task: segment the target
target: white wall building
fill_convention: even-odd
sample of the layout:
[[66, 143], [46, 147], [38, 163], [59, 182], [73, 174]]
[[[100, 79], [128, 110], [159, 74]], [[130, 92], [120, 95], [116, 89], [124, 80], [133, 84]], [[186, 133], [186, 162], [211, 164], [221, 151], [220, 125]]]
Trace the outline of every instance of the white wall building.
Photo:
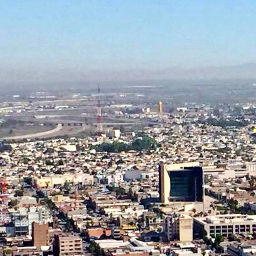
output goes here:
[[208, 238], [209, 236], [214, 237], [218, 234], [223, 235], [221, 236], [227, 237], [232, 234], [234, 234], [251, 233], [256, 232], [256, 215], [250, 215], [232, 214], [228, 214], [226, 215], [219, 215], [203, 217], [198, 218], [194, 218], [194, 224], [195, 230], [196, 232], [204, 229], [207, 233]]

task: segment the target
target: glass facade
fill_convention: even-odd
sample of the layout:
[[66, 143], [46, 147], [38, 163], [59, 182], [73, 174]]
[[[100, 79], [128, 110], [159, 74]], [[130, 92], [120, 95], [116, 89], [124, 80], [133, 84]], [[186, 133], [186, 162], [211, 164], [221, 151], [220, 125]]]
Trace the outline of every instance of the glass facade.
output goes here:
[[170, 180], [170, 190], [169, 201], [175, 201], [202, 202], [203, 200], [203, 171], [201, 167], [189, 167], [191, 168], [186, 168], [182, 170], [168, 171], [169, 176]]

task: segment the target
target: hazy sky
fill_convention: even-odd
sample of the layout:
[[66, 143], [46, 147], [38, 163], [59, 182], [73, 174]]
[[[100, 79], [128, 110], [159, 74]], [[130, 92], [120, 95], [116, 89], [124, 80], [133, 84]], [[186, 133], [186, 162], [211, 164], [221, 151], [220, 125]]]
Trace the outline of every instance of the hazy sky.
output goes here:
[[256, 58], [256, 0], [250, 0], [9, 0], [0, 0], [0, 80], [9, 79], [41, 79], [43, 75], [51, 79], [60, 79], [63, 74], [74, 76], [88, 72], [96, 76], [98, 71], [104, 72], [113, 71], [117, 72], [125, 70], [156, 70], [167, 69], [174, 66], [179, 67], [196, 67], [232, 65], [255, 62]]

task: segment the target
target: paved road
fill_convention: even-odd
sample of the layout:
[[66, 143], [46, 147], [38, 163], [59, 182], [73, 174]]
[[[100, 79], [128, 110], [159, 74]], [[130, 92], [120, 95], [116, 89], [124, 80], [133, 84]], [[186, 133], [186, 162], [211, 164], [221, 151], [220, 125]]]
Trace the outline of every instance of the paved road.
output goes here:
[[2, 139], [9, 140], [26, 139], [28, 139], [38, 137], [42, 137], [50, 135], [53, 133], [60, 131], [62, 128], [62, 124], [58, 124], [55, 128], [47, 131], [36, 133], [24, 135], [17, 136], [5, 137]]

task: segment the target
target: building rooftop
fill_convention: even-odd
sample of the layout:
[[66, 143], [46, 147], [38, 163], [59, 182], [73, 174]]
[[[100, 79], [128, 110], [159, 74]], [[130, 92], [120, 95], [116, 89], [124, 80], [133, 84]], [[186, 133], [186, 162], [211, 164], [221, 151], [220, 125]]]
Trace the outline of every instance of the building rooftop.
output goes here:
[[203, 217], [196, 218], [194, 219], [204, 224], [229, 224], [245, 222], [256, 222], [256, 215], [251, 215], [233, 214], [227, 214], [223, 215], [219, 215]]

